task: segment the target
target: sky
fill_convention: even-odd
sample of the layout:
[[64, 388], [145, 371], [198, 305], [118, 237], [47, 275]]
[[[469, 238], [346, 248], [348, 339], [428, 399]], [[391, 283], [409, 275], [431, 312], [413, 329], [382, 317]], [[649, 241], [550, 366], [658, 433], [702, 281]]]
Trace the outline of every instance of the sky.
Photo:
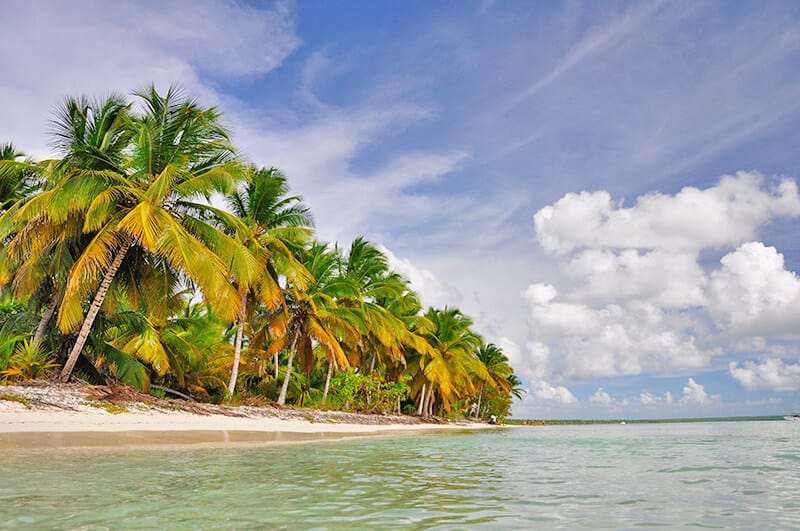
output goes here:
[[36, 159], [51, 156], [47, 124], [60, 97], [131, 92], [153, 82], [162, 90], [174, 83], [206, 105], [218, 105], [241, 153], [255, 164], [280, 167], [314, 212], [319, 238], [344, 245], [360, 234], [383, 247], [396, 270], [408, 277], [426, 305], [457, 307], [474, 319], [477, 331], [504, 350], [528, 392], [513, 408], [514, 416], [530, 418], [649, 418], [781, 414], [800, 410], [800, 4], [796, 2], [602, 2], [454, 1], [242, 2], [220, 0], [35, 2], [8, 0], [0, 3], [0, 65], [0, 142], [10, 141]]

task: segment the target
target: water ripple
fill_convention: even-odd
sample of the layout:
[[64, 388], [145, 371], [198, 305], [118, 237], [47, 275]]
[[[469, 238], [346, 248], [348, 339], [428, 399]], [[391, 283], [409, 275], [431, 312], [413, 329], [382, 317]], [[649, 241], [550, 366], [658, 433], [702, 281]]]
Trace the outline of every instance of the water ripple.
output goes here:
[[0, 528], [102, 529], [109, 524], [114, 528], [283, 528], [322, 529], [355, 528], [446, 529], [548, 528], [717, 527], [772, 529], [800, 528], [800, 467], [790, 466], [798, 460], [795, 437], [782, 422], [694, 424], [527, 428], [487, 433], [411, 436], [244, 449], [72, 451], [64, 455], [5, 454], [0, 461], [1, 477], [17, 479], [0, 483]]

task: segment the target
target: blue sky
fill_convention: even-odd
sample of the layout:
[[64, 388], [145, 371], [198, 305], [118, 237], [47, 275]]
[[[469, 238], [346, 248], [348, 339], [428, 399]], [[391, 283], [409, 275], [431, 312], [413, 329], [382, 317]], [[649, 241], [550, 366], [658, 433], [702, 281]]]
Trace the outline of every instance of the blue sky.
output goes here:
[[427, 305], [456, 305], [475, 319], [478, 330], [506, 351], [530, 392], [513, 410], [526, 417], [660, 417], [783, 413], [800, 409], [800, 196], [796, 187], [800, 170], [800, 4], [793, 2], [346, 2], [248, 3], [187, 1], [141, 1], [115, 5], [99, 2], [3, 2], [0, 13], [5, 23], [0, 45], [4, 74], [0, 79], [0, 141], [10, 140], [37, 157], [48, 156], [47, 119], [60, 96], [130, 91], [152, 81], [162, 88], [175, 82], [207, 104], [220, 105], [242, 151], [256, 163], [279, 166], [315, 211], [320, 238], [345, 244], [360, 234], [384, 246], [397, 269], [410, 277]]

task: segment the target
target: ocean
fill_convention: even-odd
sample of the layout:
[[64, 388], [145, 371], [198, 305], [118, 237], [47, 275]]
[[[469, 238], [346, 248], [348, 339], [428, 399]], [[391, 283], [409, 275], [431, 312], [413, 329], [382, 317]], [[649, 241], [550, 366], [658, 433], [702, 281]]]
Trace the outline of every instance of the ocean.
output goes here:
[[761, 529], [800, 529], [800, 422], [764, 421], [527, 427], [515, 427], [479, 432], [408, 434], [266, 446], [207, 448], [165, 447], [137, 448], [3, 449], [0, 460], [0, 528], [51, 529], [410, 529], [624, 529], [656, 526]]

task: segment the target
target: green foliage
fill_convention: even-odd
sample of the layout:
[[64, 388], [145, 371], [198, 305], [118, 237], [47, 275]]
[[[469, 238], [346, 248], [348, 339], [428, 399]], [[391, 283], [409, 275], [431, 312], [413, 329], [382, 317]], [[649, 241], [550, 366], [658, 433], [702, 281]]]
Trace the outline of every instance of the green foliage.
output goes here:
[[329, 403], [342, 409], [346, 410], [364, 412], [393, 412], [398, 411], [400, 403], [408, 396], [410, 389], [405, 380], [387, 382], [375, 377], [357, 374], [352, 371], [345, 371], [339, 373], [331, 379], [330, 395], [328, 399]]
[[8, 361], [7, 368], [0, 373], [6, 380], [29, 380], [46, 377], [55, 369], [60, 366], [50, 357], [49, 353], [42, 350], [37, 346], [32, 344], [31, 340], [26, 339], [17, 345], [15, 352]]
[[4, 300], [0, 304], [0, 370], [5, 370], [8, 366], [9, 361], [16, 351], [18, 347], [26, 338], [30, 337], [29, 328], [29, 316], [25, 310], [24, 306], [12, 298], [4, 296]]
[[151, 387], [148, 392], [150, 395], [158, 398], [162, 398], [163, 399], [167, 397], [167, 392], [161, 389], [156, 389]]

